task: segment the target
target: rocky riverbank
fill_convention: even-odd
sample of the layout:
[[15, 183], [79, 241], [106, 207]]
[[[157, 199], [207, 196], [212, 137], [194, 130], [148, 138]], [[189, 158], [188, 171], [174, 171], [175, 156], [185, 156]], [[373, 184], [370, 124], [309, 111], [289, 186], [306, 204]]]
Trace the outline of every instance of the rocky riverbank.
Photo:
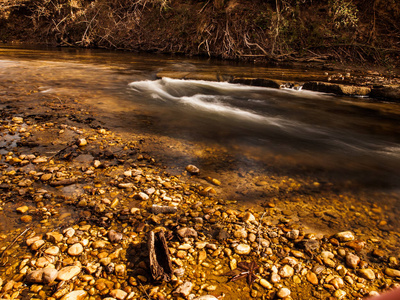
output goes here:
[[[249, 188], [281, 189], [281, 197], [266, 197], [262, 204], [251, 208], [234, 200], [221, 197], [221, 190], [228, 189], [223, 178], [212, 176], [192, 165], [183, 168], [178, 175], [170, 175], [156, 157], [143, 150], [144, 139], [133, 134], [121, 135], [107, 128], [83, 102], [69, 98], [15, 88], [10, 85], [1, 102], [0, 186], [1, 196], [0, 277], [0, 298], [9, 299], [245, 299], [359, 299], [398, 286], [400, 278], [400, 266], [396, 252], [399, 236], [395, 226], [387, 222], [386, 208], [373, 203], [369, 208], [349, 206], [347, 212], [309, 208], [302, 197], [310, 197], [320, 204], [319, 199], [334, 193], [328, 183], [321, 183], [306, 178], [301, 183], [291, 178], [265, 178], [261, 180], [249, 175]], [[152, 277], [149, 264], [148, 233], [164, 231], [174, 272], [169, 282], [156, 282]], [[318, 228], [318, 219], [326, 221], [333, 226], [344, 230], [324, 234], [319, 230], [314, 231], [292, 216], [298, 207], [296, 214], [306, 216]], [[340, 223], [357, 225], [344, 229]]]

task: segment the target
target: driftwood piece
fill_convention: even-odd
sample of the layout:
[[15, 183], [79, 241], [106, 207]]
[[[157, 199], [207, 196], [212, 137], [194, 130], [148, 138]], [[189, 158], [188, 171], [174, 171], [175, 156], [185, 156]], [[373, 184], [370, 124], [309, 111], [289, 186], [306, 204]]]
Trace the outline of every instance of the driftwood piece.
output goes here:
[[149, 253], [150, 265], [151, 274], [154, 280], [158, 280], [162, 281], [169, 282], [173, 273], [173, 269], [169, 251], [166, 241], [165, 236], [163, 231], [155, 232], [150, 230], [148, 241], [148, 249]]

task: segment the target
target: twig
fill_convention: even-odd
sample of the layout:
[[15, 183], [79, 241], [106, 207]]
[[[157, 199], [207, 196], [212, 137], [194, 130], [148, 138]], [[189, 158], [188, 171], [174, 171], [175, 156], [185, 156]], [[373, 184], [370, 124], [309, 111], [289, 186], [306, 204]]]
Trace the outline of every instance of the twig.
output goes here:
[[60, 150], [55, 153], [54, 155], [49, 158], [49, 160], [53, 159], [55, 157], [61, 153], [61, 152], [74, 145], [74, 143], [71, 143], [69, 144]]
[[139, 282], [139, 283], [148, 300], [152, 300], [151, 299], [149, 295], [140, 281]]
[[[30, 227], [27, 228], [14, 239], [3, 251], [0, 257], [0, 261], [2, 262], [5, 254], [7, 250], [13, 246], [19, 238], [25, 234], [26, 232], [30, 230]], [[4, 263], [5, 264], [0, 264], [3, 266], [6, 264]]]

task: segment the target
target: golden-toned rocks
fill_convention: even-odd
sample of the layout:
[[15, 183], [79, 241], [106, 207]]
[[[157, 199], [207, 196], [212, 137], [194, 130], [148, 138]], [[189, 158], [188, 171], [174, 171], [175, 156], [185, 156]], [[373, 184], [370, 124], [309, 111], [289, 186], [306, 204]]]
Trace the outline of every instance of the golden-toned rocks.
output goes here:
[[241, 243], [243, 244], [238, 244], [234, 249], [235, 253], [239, 255], [246, 255], [250, 254], [251, 250], [251, 247], [247, 244], [245, 244]]
[[72, 256], [76, 256], [80, 255], [83, 251], [83, 247], [81, 243], [76, 243], [74, 244], [68, 248], [68, 254]]
[[79, 274], [81, 272], [81, 268], [77, 266], [69, 266], [65, 267], [58, 271], [57, 280], [63, 281], [67, 281], [71, 279], [75, 276]]

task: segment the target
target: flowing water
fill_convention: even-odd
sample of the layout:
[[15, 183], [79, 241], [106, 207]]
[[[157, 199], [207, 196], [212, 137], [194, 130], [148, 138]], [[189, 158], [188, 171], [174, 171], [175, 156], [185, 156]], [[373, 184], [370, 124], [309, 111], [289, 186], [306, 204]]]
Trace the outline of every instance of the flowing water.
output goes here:
[[[138, 134], [145, 140], [143, 147], [162, 160], [172, 173], [180, 173], [191, 162], [223, 182], [220, 195], [249, 205], [266, 201], [278, 203], [282, 197], [282, 208], [299, 209], [299, 200], [301, 210], [309, 208], [310, 212], [305, 218], [317, 217], [311, 211], [341, 210], [341, 206], [347, 205], [356, 211], [376, 206], [383, 207], [386, 213], [380, 219], [391, 225], [389, 232], [399, 230], [397, 217], [400, 189], [400, 104], [378, 102], [373, 99], [343, 97], [295, 89], [275, 89], [220, 82], [158, 78], [156, 74], [162, 71], [220, 74], [225, 76], [264, 77], [301, 82], [325, 78], [322, 71], [284, 69], [207, 60], [155, 55], [142, 55], [131, 53], [65, 49], [51, 50], [2, 47], [0, 51], [0, 79], [3, 87], [12, 86], [29, 87], [45, 95], [64, 96], [88, 103], [106, 125], [125, 135]], [[312, 188], [289, 195], [295, 185], [326, 187], [321, 196], [311, 196]], [[15, 142], [6, 135], [0, 141], [0, 148]], [[328, 218], [336, 213], [320, 218], [328, 226], [340, 223]], [[269, 181], [267, 190], [257, 182]], [[10, 91], [2, 89], [0, 96], [9, 95]]]

